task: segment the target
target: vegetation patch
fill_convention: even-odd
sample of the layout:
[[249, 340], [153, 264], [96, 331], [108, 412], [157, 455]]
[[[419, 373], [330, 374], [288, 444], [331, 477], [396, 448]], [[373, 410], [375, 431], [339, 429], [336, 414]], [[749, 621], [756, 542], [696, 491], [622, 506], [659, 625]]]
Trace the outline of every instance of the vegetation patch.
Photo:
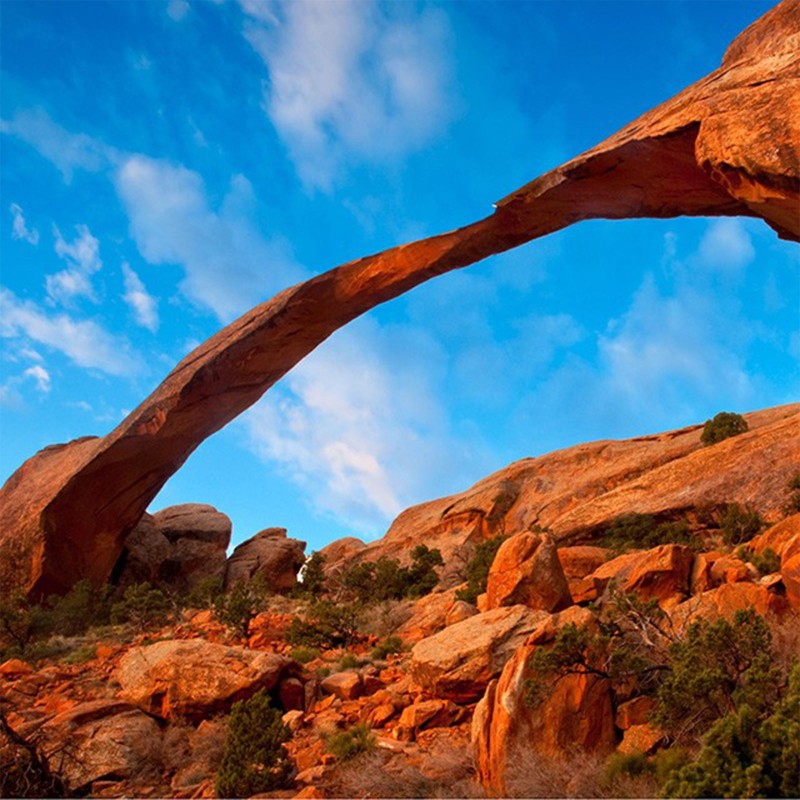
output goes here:
[[372, 752], [376, 746], [376, 739], [369, 726], [363, 722], [352, 726], [343, 731], [331, 733], [324, 736], [324, 740], [327, 751], [335, 757], [337, 761], [346, 761], [362, 753]]
[[493, 561], [501, 545], [506, 538], [504, 535], [499, 535], [479, 543], [476, 547], [475, 551], [466, 568], [467, 587], [456, 592], [456, 598], [474, 605], [477, 601], [477, 597], [486, 591], [488, 575]]
[[703, 445], [708, 446], [718, 443], [724, 440], [741, 434], [745, 432], [749, 429], [746, 420], [739, 414], [731, 412], [719, 412], [713, 419], [706, 421], [701, 436], [701, 441]]

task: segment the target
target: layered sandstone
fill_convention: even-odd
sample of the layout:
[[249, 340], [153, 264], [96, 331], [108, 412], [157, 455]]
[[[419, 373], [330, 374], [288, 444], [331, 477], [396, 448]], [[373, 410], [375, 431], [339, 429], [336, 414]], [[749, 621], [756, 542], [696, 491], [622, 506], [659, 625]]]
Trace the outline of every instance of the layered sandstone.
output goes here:
[[116, 429], [102, 438], [86, 438], [44, 449], [22, 465], [0, 491], [0, 512], [5, 522], [0, 537], [0, 582], [7, 591], [17, 588], [36, 596], [65, 589], [80, 577], [107, 580], [125, 540], [159, 490], [201, 442], [254, 403], [274, 383], [333, 332], [361, 314], [427, 280], [586, 219], [730, 215], [760, 216], [783, 238], [800, 240], [800, 90], [800, 0], [785, 0], [738, 36], [727, 52], [720, 68], [633, 122], [596, 147], [548, 173], [500, 201], [491, 216], [457, 230], [352, 261], [284, 291], [241, 317], [190, 353]]

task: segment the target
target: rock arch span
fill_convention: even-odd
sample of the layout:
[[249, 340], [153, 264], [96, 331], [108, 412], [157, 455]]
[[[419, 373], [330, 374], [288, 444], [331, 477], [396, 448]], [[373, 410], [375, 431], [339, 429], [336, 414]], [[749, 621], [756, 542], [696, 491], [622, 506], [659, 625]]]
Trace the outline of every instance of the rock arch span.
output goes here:
[[636, 120], [594, 148], [542, 176], [502, 200], [491, 216], [459, 229], [346, 263], [278, 294], [223, 329], [182, 360], [152, 393], [108, 435], [45, 448], [23, 464], [0, 489], [0, 591], [21, 590], [34, 597], [65, 590], [79, 578], [106, 581], [128, 534], [166, 481], [201, 442], [257, 401], [282, 376], [337, 329], [372, 308], [436, 276], [466, 266], [582, 220], [654, 217], [743, 215], [763, 218], [781, 237], [800, 242], [800, 0], [784, 0], [739, 35], [727, 51], [720, 68]]

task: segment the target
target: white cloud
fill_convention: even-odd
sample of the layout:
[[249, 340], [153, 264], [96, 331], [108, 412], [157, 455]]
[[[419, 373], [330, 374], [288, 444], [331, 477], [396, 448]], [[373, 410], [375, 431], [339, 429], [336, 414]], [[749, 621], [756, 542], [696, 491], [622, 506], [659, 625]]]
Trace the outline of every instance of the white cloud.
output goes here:
[[9, 208], [13, 217], [12, 226], [12, 238], [16, 240], [23, 240], [33, 245], [37, 245], [39, 241], [39, 232], [34, 228], [28, 229], [22, 208], [18, 205], [12, 203]]
[[44, 157], [51, 161], [61, 172], [66, 182], [70, 182], [75, 169], [82, 169], [94, 172], [102, 170], [117, 157], [114, 149], [85, 134], [74, 134], [55, 123], [42, 108], [33, 108], [17, 112], [13, 119], [0, 121], [0, 132], [14, 135], [32, 146]]
[[305, 277], [293, 260], [288, 246], [281, 239], [265, 240], [252, 221], [255, 202], [251, 185], [241, 174], [233, 179], [228, 193], [217, 210], [211, 209], [201, 175], [181, 166], [135, 154], [125, 159], [114, 178], [116, 187], [130, 218], [130, 231], [143, 257], [152, 264], [181, 264], [186, 271], [181, 289], [188, 298], [200, 306], [210, 309], [223, 321], [229, 320], [288, 285]]
[[713, 221], [709, 224], [697, 250], [697, 256], [702, 267], [724, 271], [737, 271], [753, 261], [755, 252], [750, 236], [742, 220], [734, 218], [722, 218]]
[[410, 504], [429, 498], [431, 483], [441, 486], [443, 475], [457, 487], [472, 466], [473, 454], [453, 436], [440, 401], [444, 389], [437, 384], [443, 354], [425, 335], [406, 328], [382, 328], [369, 318], [359, 320], [334, 336], [302, 362], [257, 405], [243, 416], [251, 447], [262, 457], [279, 465], [310, 495], [319, 510], [338, 518], [365, 534], [378, 535], [398, 512]]
[[54, 224], [53, 231], [55, 239], [55, 253], [67, 263], [67, 268], [59, 272], [46, 277], [46, 290], [51, 302], [69, 305], [74, 298], [85, 297], [96, 302], [96, 297], [91, 282], [91, 277], [103, 267], [99, 254], [99, 242], [86, 225], [75, 225], [77, 235], [70, 244], [63, 237], [58, 229]]
[[25, 336], [33, 341], [63, 353], [80, 367], [95, 368], [112, 375], [130, 375], [141, 370], [141, 361], [132, 351], [126, 340], [112, 335], [96, 322], [89, 320], [75, 320], [63, 313], [51, 315], [32, 302], [20, 300], [10, 291], [0, 288], [0, 336], [11, 338]]
[[185, 0], [169, 0], [167, 7], [167, 13], [174, 21], [178, 22], [184, 19], [190, 8], [189, 3]]
[[240, 0], [246, 16], [244, 35], [268, 67], [269, 79], [265, 86], [265, 109], [284, 142], [303, 182], [308, 186], [330, 190], [341, 167], [351, 159], [378, 162], [416, 150], [445, 128], [452, 114], [452, 92], [447, 57], [450, 32], [446, 17], [441, 10], [398, 4], [381, 5], [371, 0], [338, 3], [321, 0], [266, 2], [262, 0]]
[[47, 370], [40, 365], [35, 365], [25, 370], [23, 374], [26, 377], [30, 378], [34, 381], [38, 391], [45, 394], [49, 392], [51, 388], [51, 377]]
[[132, 308], [137, 323], [154, 333], [158, 330], [159, 323], [158, 308], [157, 300], [151, 295], [147, 291], [139, 276], [133, 271], [127, 263], [123, 263], [122, 268], [125, 290], [123, 297], [124, 301]]

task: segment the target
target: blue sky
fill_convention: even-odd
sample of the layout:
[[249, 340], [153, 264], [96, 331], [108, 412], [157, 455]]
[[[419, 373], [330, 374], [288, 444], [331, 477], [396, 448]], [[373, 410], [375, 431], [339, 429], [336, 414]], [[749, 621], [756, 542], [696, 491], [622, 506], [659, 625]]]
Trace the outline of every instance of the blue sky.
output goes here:
[[[729, 40], [772, 5], [760, 2], [368, 2], [301, 0], [290, 2], [5, 2], [2, 13], [0, 377], [0, 481], [40, 447], [79, 436], [106, 433], [151, 391], [182, 356], [233, 318], [282, 288], [347, 260], [470, 222], [491, 212], [492, 202], [601, 139], [718, 66]], [[179, 502], [211, 502], [234, 520], [234, 543], [275, 524], [318, 548], [339, 535], [381, 536], [396, 513], [411, 504], [462, 489], [513, 460], [594, 439], [634, 436], [702, 421], [720, 410], [744, 411], [796, 400], [800, 386], [800, 281], [797, 250], [756, 220], [687, 220], [587, 222], [413, 290], [337, 333], [280, 382], [257, 406], [205, 443], [161, 492], [152, 509]]]

